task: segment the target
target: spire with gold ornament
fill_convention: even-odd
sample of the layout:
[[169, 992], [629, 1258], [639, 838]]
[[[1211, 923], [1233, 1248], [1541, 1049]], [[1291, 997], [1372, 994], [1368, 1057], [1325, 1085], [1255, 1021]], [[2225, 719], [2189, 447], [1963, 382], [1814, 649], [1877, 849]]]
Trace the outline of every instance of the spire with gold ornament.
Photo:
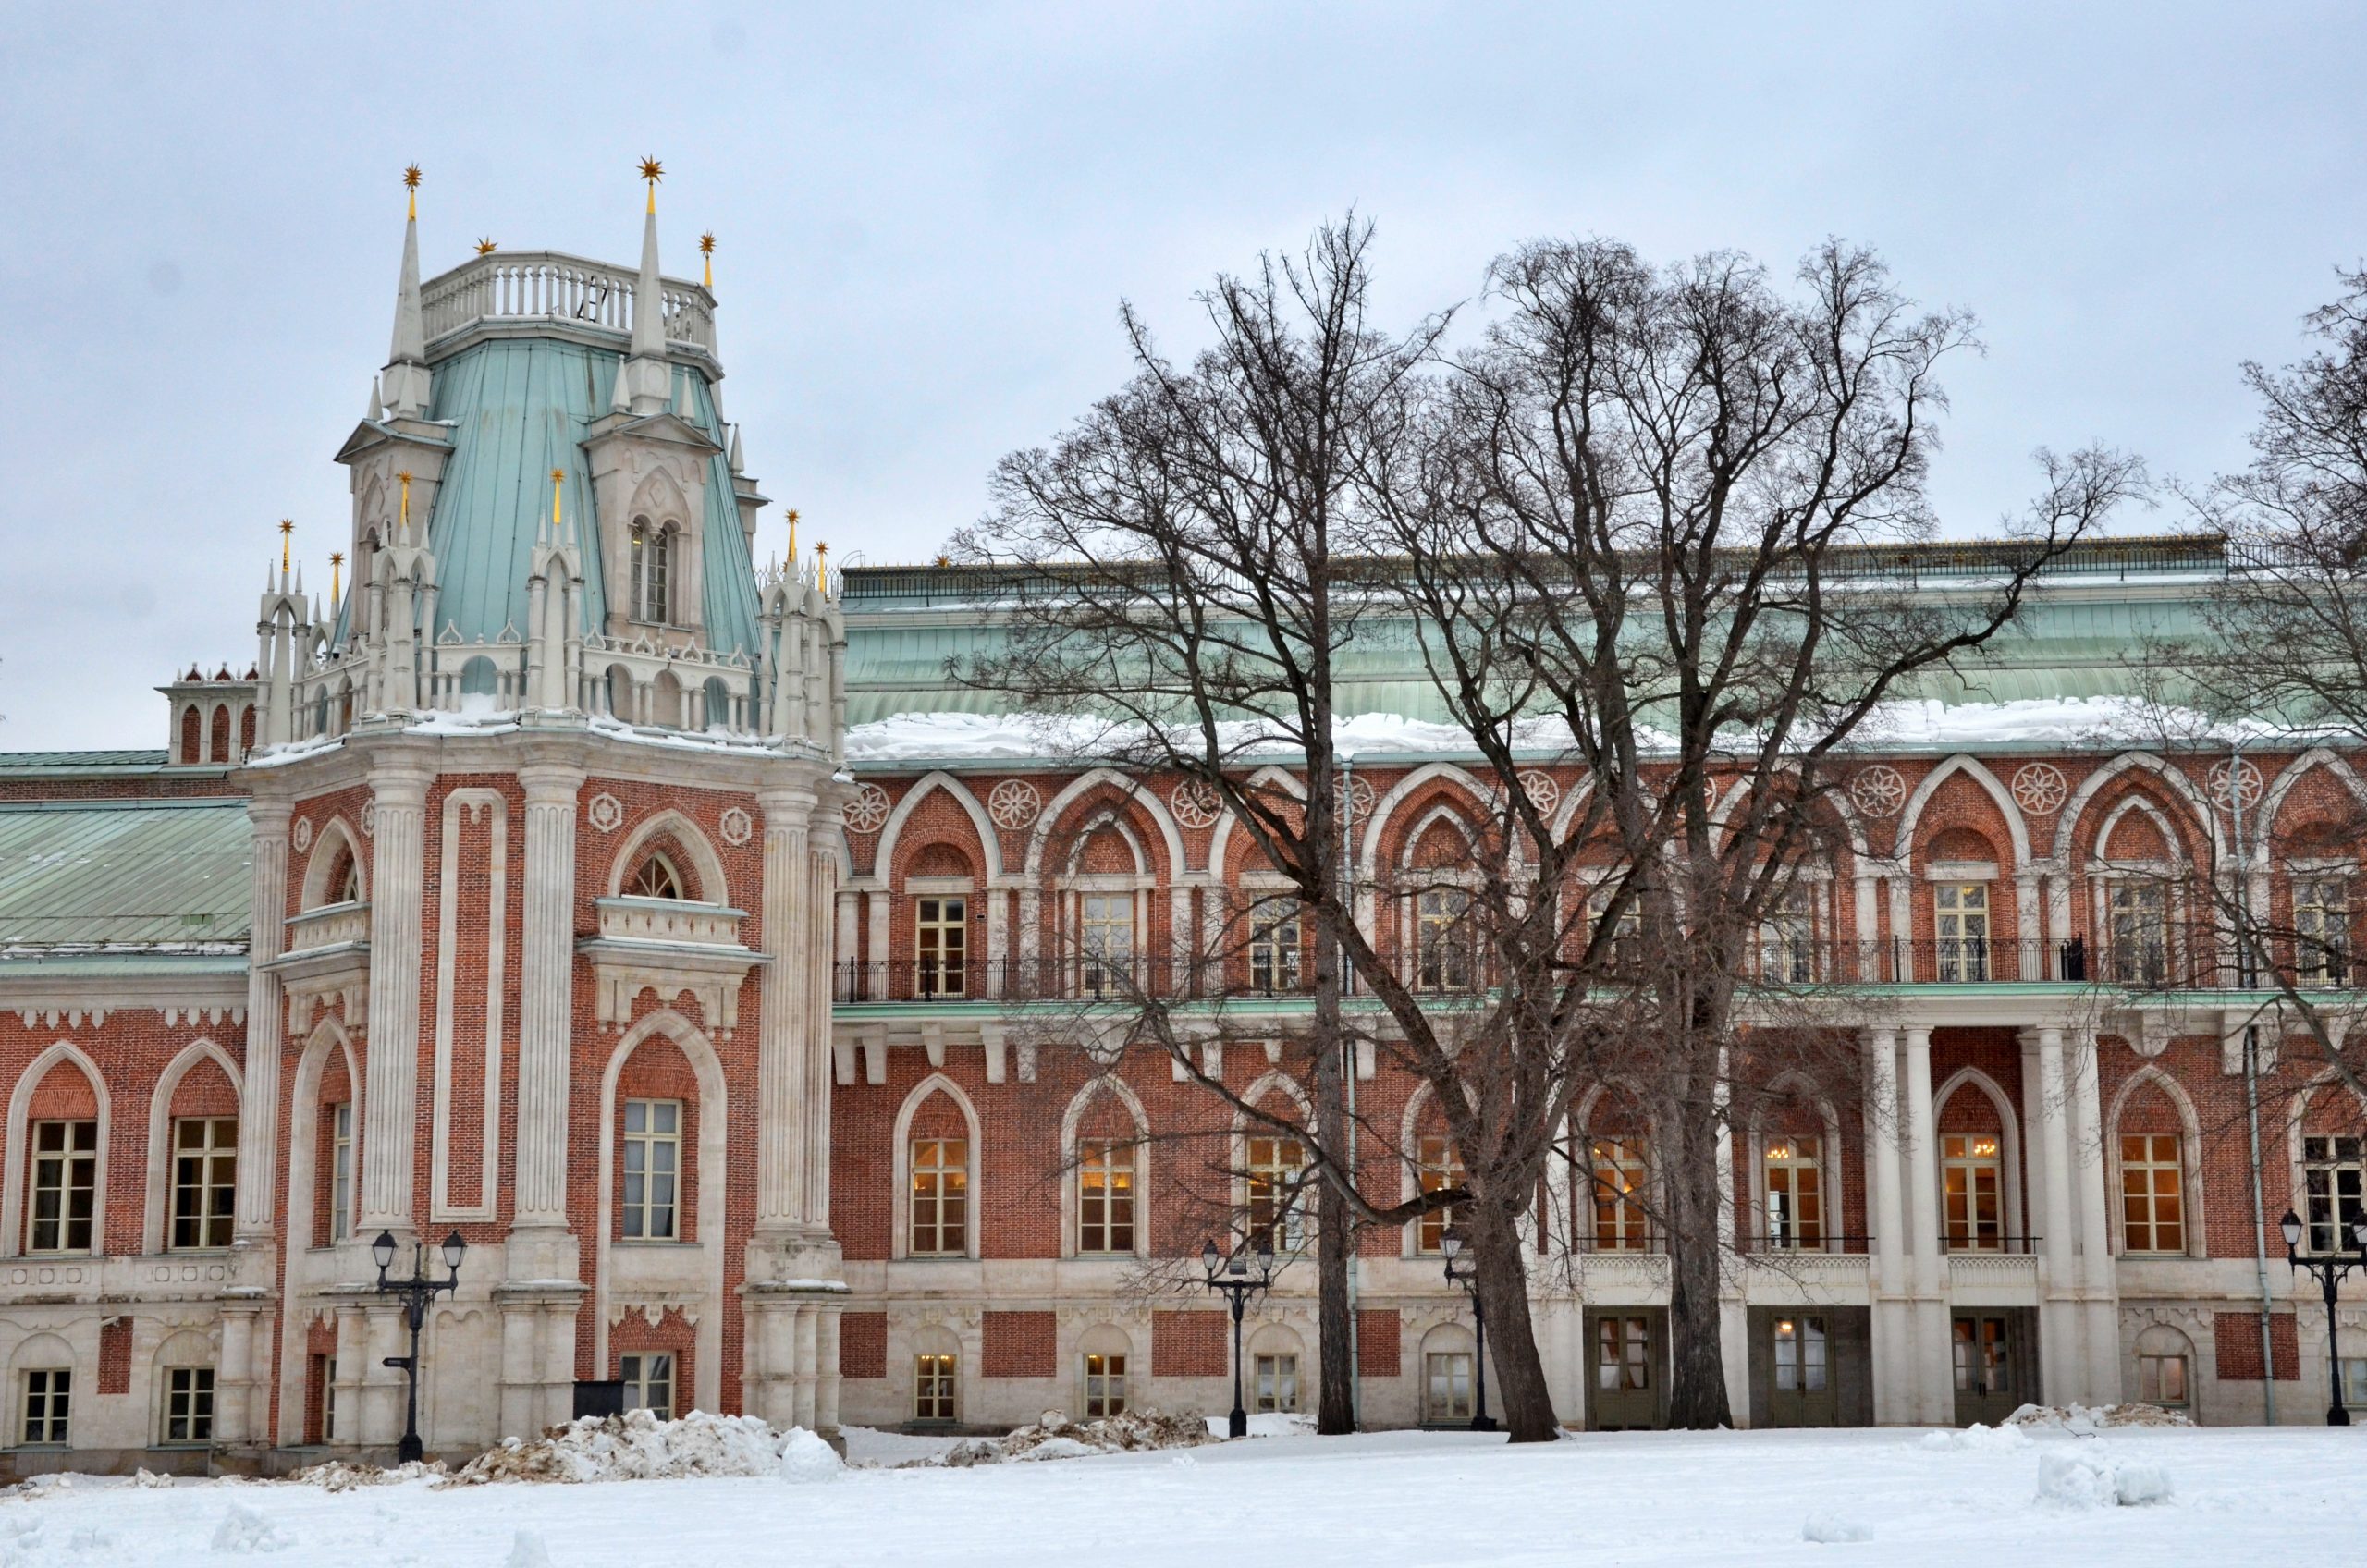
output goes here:
[[424, 419], [430, 405], [432, 380], [427, 363], [418, 248], [416, 190], [423, 178], [421, 168], [415, 163], [405, 169], [403, 178], [409, 196], [406, 229], [389, 361], [380, 378], [375, 398], [390, 416], [400, 419]]

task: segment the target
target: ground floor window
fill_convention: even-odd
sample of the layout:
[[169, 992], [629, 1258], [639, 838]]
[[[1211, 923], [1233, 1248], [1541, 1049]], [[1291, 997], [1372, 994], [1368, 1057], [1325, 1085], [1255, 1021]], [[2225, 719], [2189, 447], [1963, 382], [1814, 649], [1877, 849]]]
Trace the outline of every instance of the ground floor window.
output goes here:
[[1778, 1319], [1775, 1325], [1773, 1351], [1776, 1390], [1787, 1391], [1822, 1391], [1827, 1386], [1827, 1341], [1823, 1320], [1813, 1317]]
[[2189, 1360], [2183, 1354], [2150, 1354], [2139, 1355], [2140, 1400], [2143, 1403], [2168, 1407], [2181, 1407], [2189, 1403]]
[[927, 1422], [950, 1422], [956, 1420], [957, 1359], [953, 1354], [926, 1353], [915, 1357], [915, 1386], [914, 1420]]
[[647, 1409], [661, 1422], [674, 1419], [675, 1366], [671, 1353], [642, 1353], [620, 1355], [619, 1375], [624, 1385], [624, 1406], [626, 1410]]
[[213, 1438], [215, 1370], [212, 1366], [180, 1366], [166, 1368], [162, 1441], [167, 1444], [210, 1443]]
[[1431, 1352], [1425, 1354], [1424, 1418], [1432, 1423], [1470, 1419], [1472, 1413], [1472, 1355], [1466, 1352]]
[[1286, 1413], [1298, 1411], [1298, 1357], [1294, 1354], [1259, 1354], [1255, 1358], [1255, 1410], [1261, 1413]]
[[1597, 1321], [1599, 1389], [1608, 1391], [1641, 1390], [1649, 1387], [1650, 1348], [1650, 1320], [1643, 1317], [1603, 1317]]
[[2367, 1407], [2367, 1358], [2342, 1358], [2340, 1367], [2346, 1405]]
[[23, 1376], [23, 1415], [19, 1440], [26, 1445], [66, 1445], [67, 1441], [72, 1371], [67, 1368], [39, 1368], [27, 1370]]
[[1085, 1390], [1085, 1413], [1087, 1419], [1121, 1415], [1127, 1408], [1127, 1357], [1124, 1354], [1088, 1353], [1084, 1355]]
[[1953, 1323], [1953, 1346], [1955, 1387], [1960, 1392], [1993, 1394], [2010, 1392], [2013, 1387], [2005, 1318], [1983, 1317], [1957, 1318]]

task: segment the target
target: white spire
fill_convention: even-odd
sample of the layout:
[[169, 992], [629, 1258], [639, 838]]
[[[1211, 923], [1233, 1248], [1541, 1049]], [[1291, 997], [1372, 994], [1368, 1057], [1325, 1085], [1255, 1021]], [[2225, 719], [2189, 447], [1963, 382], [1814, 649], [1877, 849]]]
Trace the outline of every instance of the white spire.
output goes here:
[[644, 220], [644, 231], [640, 268], [635, 288], [632, 356], [637, 359], [665, 357], [665, 342], [656, 224], [653, 200]]
[[425, 418], [430, 404], [431, 380], [426, 362], [419, 266], [415, 197], [407, 223], [389, 360], [378, 391], [383, 404], [397, 418]]
[[729, 455], [729, 470], [735, 474], [742, 472], [744, 466], [742, 459], [740, 431], [738, 425], [732, 425]]

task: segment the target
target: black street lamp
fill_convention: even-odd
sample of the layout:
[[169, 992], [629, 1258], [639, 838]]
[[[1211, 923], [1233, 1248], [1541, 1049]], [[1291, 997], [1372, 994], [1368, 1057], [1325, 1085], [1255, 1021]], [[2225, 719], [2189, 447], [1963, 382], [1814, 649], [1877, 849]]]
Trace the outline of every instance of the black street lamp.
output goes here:
[[389, 1280], [386, 1273], [396, 1256], [397, 1243], [391, 1231], [383, 1230], [371, 1247], [378, 1270], [377, 1292], [399, 1295], [410, 1337], [410, 1355], [383, 1358], [385, 1366], [404, 1370], [407, 1374], [406, 1428], [398, 1449], [399, 1464], [422, 1461], [424, 1449], [416, 1424], [420, 1335], [429, 1305], [438, 1292], [456, 1291], [458, 1272], [467, 1244], [456, 1229], [445, 1239], [440, 1251], [450, 1273], [445, 1280], [434, 1280], [425, 1272], [423, 1247], [415, 1242], [413, 1275], [408, 1280]]
[[1488, 1415], [1485, 1396], [1486, 1360], [1484, 1308], [1478, 1288], [1476, 1257], [1466, 1256], [1464, 1239], [1451, 1228], [1441, 1237], [1441, 1250], [1444, 1256], [1444, 1278], [1463, 1289], [1472, 1302], [1475, 1319], [1475, 1369], [1476, 1388], [1475, 1413], [1469, 1424], [1470, 1430], [1487, 1432], [1498, 1430], [1497, 1423]]
[[[2367, 1271], [2367, 1214], [2355, 1217], [2349, 1229], [2357, 1256], [2346, 1256], [2337, 1251], [2320, 1257], [2302, 1258], [2298, 1253], [2304, 1224], [2289, 1207], [2279, 1223], [2287, 1245], [2289, 1268], [2308, 1270], [2320, 1280], [2327, 1317], [2331, 1401], [2325, 1424], [2339, 1427], [2351, 1426], [2351, 1416], [2343, 1403], [2336, 1312], [2338, 1283], [2353, 1268]], [[2264, 1369], [2273, 1376], [2273, 1367]]]
[[1253, 1277], [1249, 1271], [1249, 1257], [1245, 1250], [1236, 1246], [1228, 1258], [1220, 1257], [1214, 1241], [1206, 1242], [1201, 1256], [1208, 1289], [1224, 1293], [1228, 1297], [1233, 1331], [1233, 1402], [1229, 1419], [1228, 1437], [1240, 1439], [1247, 1435], [1247, 1417], [1243, 1400], [1242, 1327], [1246, 1300], [1251, 1294], [1269, 1290], [1274, 1273], [1275, 1255], [1270, 1233], [1260, 1233], [1255, 1248], [1258, 1272]]

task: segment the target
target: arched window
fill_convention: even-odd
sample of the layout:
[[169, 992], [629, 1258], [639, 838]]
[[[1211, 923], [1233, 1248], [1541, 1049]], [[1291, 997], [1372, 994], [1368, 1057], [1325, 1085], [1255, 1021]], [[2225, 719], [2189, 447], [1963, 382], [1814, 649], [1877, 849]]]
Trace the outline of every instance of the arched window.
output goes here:
[[198, 709], [194, 705], [183, 709], [180, 725], [179, 761], [187, 766], [202, 762], [201, 748], [202, 719]]
[[216, 705], [213, 712], [210, 729], [210, 760], [218, 763], [227, 763], [232, 760], [230, 753], [231, 723], [229, 708], [226, 705]]
[[350, 851], [341, 851], [339, 864], [333, 870], [331, 882], [332, 893], [331, 901], [337, 903], [359, 902], [362, 898], [358, 862]]
[[1770, 1135], [1765, 1149], [1765, 1214], [1768, 1245], [1778, 1249], [1814, 1248], [1823, 1245], [1825, 1208], [1821, 1162], [1822, 1140], [1815, 1134], [1784, 1133]]
[[681, 900], [686, 897], [681, 877], [672, 861], [662, 851], [651, 853], [628, 880], [624, 890], [627, 897]]
[[1994, 1132], [1978, 1131], [1945, 1133], [1941, 1138], [1944, 1243], [1949, 1252], [1996, 1251], [2003, 1247], [2005, 1231], [2002, 1189], [2002, 1137]]
[[644, 519], [636, 519], [632, 528], [630, 541], [632, 619], [662, 623], [671, 620], [670, 583], [675, 531], [671, 526], [654, 526]]

